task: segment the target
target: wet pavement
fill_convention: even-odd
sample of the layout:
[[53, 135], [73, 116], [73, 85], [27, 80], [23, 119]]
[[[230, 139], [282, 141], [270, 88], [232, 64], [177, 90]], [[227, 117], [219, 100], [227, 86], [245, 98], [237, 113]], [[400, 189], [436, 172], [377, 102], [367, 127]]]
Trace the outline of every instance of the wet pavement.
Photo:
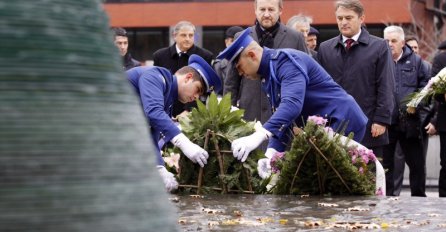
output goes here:
[[412, 197], [405, 195], [409, 192], [405, 191], [400, 197], [330, 197], [296, 196], [262, 195], [244, 195], [240, 194], [228, 195], [172, 195], [171, 201], [177, 206], [180, 217], [178, 222], [182, 231], [322, 231], [368, 230], [377, 231], [381, 230], [390, 231], [446, 231], [446, 199], [430, 196], [426, 198]]

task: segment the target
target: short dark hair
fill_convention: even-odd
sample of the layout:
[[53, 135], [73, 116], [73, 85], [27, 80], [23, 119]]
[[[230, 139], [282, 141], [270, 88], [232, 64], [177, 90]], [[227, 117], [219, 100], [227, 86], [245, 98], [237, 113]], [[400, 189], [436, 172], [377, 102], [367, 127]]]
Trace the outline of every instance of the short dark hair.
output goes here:
[[127, 37], [127, 33], [125, 29], [120, 27], [114, 27], [112, 28], [111, 28], [114, 34], [114, 36], [122, 36]]
[[405, 41], [408, 42], [408, 41], [412, 41], [412, 40], [417, 42], [418, 44], [419, 42], [418, 38], [414, 35], [409, 35], [411, 36], [406, 36], [406, 37]]
[[347, 9], [351, 10], [357, 13], [360, 18], [363, 14], [364, 16], [364, 8], [362, 4], [359, 0], [338, 0], [340, 1], [336, 1], [335, 6], [336, 11], [339, 7], [343, 7]]
[[225, 38], [234, 38], [236, 33], [240, 32], [244, 30], [242, 27], [238, 26], [231, 26], [233, 27], [229, 27], [225, 32]]
[[201, 83], [202, 87], [200, 95], [203, 95], [206, 91], [207, 86], [206, 85], [204, 82], [203, 78], [206, 78], [200, 75], [198, 71], [197, 71], [193, 68], [189, 66], [184, 66], [178, 70], [177, 71], [176, 73], [182, 75], [186, 74], [191, 72], [193, 77], [194, 82], [195, 81], [199, 81]]

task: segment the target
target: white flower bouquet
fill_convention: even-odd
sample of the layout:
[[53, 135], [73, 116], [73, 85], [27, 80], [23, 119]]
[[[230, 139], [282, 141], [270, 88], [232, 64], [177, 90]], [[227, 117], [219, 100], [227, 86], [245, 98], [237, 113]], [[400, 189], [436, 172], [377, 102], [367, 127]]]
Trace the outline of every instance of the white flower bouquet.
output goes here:
[[406, 104], [407, 108], [407, 112], [412, 114], [415, 113], [417, 107], [422, 100], [431, 97], [436, 94], [445, 94], [446, 92], [446, 68], [443, 68], [436, 76], [431, 78], [428, 83], [421, 91], [416, 93], [410, 97], [409, 102]]

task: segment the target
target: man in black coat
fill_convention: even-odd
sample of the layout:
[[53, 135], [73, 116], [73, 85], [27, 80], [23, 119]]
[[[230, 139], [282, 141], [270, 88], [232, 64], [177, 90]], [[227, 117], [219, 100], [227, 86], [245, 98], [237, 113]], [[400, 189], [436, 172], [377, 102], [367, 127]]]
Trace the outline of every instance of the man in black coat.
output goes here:
[[[439, 197], [446, 197], [446, 94], [435, 95], [435, 99], [437, 103], [437, 109], [436, 116], [432, 122], [435, 126], [435, 128], [427, 128], [429, 134], [434, 134], [437, 130], [440, 137], [440, 163], [441, 167], [439, 177]], [[436, 76], [443, 68], [446, 68], [446, 41], [443, 41], [438, 48], [440, 49], [440, 52], [434, 57], [432, 67], [432, 77]]]
[[[191, 22], [185, 21], [180, 21], [174, 27], [172, 36], [175, 42], [172, 46], [167, 47], [159, 49], [153, 54], [154, 66], [163, 67], [169, 69], [171, 73], [175, 73], [179, 69], [183, 67], [188, 65], [188, 61], [190, 56], [194, 54], [198, 55], [211, 65], [212, 60], [213, 56], [212, 52], [194, 45], [195, 31], [195, 26]], [[188, 111], [191, 107], [197, 106], [195, 102], [186, 104], [176, 101], [174, 104], [173, 109], [172, 116], [175, 117], [184, 111]]]
[[[213, 66], [215, 71], [221, 79], [223, 84], [226, 78], [228, 71], [233, 66], [230, 66], [228, 61], [225, 59], [216, 59], [213, 64]], [[236, 33], [243, 31], [243, 28], [239, 26], [233, 26], [228, 28], [225, 32], [225, 38], [224, 42], [226, 48], [230, 46], [232, 44], [235, 39], [234, 36], [235, 38]], [[223, 93], [223, 88], [221, 91], [216, 94], [222, 95]]]
[[[398, 167], [404, 166], [404, 161], [408, 165], [410, 173], [409, 178], [410, 181], [411, 195], [425, 197], [426, 169], [426, 154], [424, 150], [425, 143], [424, 140], [426, 137], [423, 129], [421, 109], [414, 114], [408, 114], [405, 100], [410, 95], [422, 89], [430, 79], [428, 69], [423, 63], [421, 57], [414, 52], [409, 46], [405, 44], [404, 30], [399, 26], [392, 25], [384, 28], [384, 38], [389, 44], [395, 65], [395, 86], [394, 90], [395, 100], [395, 106], [391, 124], [388, 129], [389, 133], [389, 144], [384, 147], [384, 159], [388, 164], [388, 169], [386, 173], [386, 194], [389, 196], [399, 196], [402, 187], [395, 185], [395, 177], [403, 175], [404, 169]], [[399, 141], [404, 159], [402, 166], [394, 161], [396, 146]]]
[[377, 156], [382, 157], [383, 151], [383, 146], [389, 143], [386, 127], [391, 124], [391, 117], [394, 105], [393, 95], [394, 81], [394, 66], [388, 45], [383, 39], [369, 34], [365, 27], [361, 27], [365, 18], [363, 4], [357, 0], [342, 0], [336, 2], [335, 9], [336, 18], [340, 32], [340, 35], [320, 44], [318, 52], [318, 61], [341, 87], [345, 89], [347, 93], [353, 96], [369, 119], [364, 138], [361, 143], [368, 148], [373, 150]]
[[118, 27], [116, 28], [112, 28], [112, 30], [114, 34], [114, 42], [115, 46], [119, 49], [120, 55], [122, 56], [123, 60], [123, 67], [126, 71], [134, 67], [141, 66], [140, 62], [132, 58], [131, 54], [128, 51], [128, 46], [129, 46], [127, 33], [125, 29], [123, 28]]

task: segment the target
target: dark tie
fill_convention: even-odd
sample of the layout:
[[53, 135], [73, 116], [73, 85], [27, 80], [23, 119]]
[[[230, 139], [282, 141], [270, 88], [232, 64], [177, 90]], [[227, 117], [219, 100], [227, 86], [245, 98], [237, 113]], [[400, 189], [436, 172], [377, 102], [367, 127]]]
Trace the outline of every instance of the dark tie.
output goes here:
[[351, 47], [354, 42], [354, 40], [352, 39], [348, 39], [344, 42], [346, 43], [346, 48], [345, 46], [346, 50], [347, 52]]

